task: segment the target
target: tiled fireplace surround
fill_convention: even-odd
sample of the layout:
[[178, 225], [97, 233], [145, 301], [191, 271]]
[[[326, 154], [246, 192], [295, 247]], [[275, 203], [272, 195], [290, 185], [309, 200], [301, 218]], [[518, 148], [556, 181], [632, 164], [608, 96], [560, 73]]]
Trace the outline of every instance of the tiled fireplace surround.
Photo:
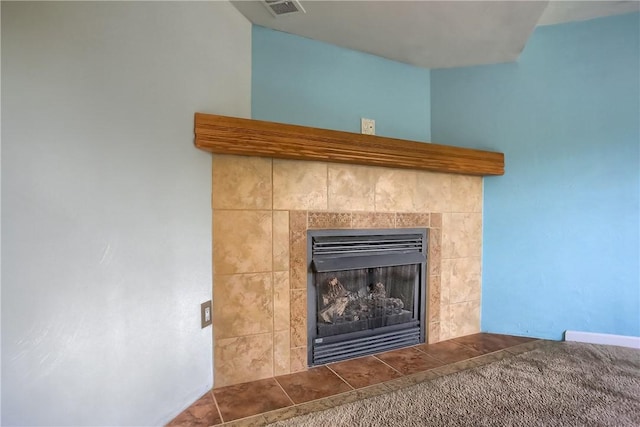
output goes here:
[[213, 272], [214, 379], [216, 388], [305, 370], [307, 353], [306, 318], [306, 230], [311, 229], [344, 228], [389, 228], [424, 227], [429, 228], [427, 324], [427, 341], [431, 343], [479, 332], [480, 328], [481, 255], [482, 237], [482, 177], [368, 166], [223, 155], [213, 155]]

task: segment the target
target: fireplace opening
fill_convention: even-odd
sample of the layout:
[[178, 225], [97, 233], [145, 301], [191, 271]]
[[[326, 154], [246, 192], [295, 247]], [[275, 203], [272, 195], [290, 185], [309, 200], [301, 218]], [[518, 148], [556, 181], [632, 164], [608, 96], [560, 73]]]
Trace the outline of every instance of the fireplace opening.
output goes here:
[[425, 318], [427, 229], [377, 229], [373, 230], [309, 230], [308, 237], [308, 360], [311, 366], [347, 359], [425, 342]]

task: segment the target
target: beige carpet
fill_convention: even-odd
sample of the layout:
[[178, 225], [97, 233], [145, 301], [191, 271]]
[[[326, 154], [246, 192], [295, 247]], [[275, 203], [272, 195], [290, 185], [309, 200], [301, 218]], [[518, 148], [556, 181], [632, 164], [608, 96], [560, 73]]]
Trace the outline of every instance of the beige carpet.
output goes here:
[[483, 366], [443, 377], [383, 395], [275, 423], [275, 426], [536, 426], [640, 426], [640, 350], [619, 347], [561, 342]]

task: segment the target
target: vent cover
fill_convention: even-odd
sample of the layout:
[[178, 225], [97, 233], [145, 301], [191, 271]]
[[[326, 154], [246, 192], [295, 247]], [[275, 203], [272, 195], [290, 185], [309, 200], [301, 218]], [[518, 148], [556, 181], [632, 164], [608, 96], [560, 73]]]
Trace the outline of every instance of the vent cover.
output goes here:
[[[340, 234], [336, 230], [312, 232], [310, 238], [311, 242], [312, 268], [314, 272], [326, 272], [368, 268], [397, 266], [424, 263], [426, 259], [426, 233], [422, 230], [413, 230], [389, 229], [391, 230], [364, 231], [346, 230]], [[407, 233], [407, 231], [416, 231], [416, 233]]]
[[312, 366], [319, 365], [387, 351], [419, 344], [424, 341], [421, 337], [421, 330], [419, 326], [406, 329], [367, 337], [351, 339], [333, 343], [324, 343], [324, 339], [318, 339], [314, 340]]
[[306, 13], [304, 9], [298, 0], [263, 0], [263, 3], [270, 12], [274, 17], [291, 13], [299, 12]]

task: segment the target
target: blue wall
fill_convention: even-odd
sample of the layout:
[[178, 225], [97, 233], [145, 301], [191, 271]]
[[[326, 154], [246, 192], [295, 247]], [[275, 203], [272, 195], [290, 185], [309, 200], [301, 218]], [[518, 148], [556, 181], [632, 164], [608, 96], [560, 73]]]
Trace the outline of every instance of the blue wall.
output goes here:
[[376, 119], [376, 134], [390, 137], [426, 141], [430, 140], [430, 71], [424, 69], [285, 33], [253, 25], [252, 46], [252, 118], [360, 133], [360, 117]]
[[560, 339], [566, 329], [639, 336], [640, 332], [639, 225], [640, 164], [639, 13], [582, 22], [537, 28], [517, 63], [431, 71], [432, 137], [438, 143], [488, 148], [505, 153], [506, 175], [485, 179], [482, 327], [484, 331]]

